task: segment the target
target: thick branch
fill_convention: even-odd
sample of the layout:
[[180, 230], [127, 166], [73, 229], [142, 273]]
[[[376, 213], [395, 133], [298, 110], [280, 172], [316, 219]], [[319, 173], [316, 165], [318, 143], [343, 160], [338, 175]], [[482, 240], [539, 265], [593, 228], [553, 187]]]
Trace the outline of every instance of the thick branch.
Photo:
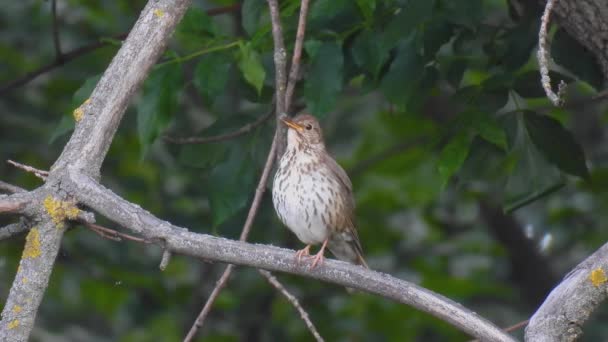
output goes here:
[[[556, 17], [564, 28], [584, 46], [595, 55], [603, 72], [604, 80], [608, 79], [608, 28], [606, 24], [608, 21], [608, 6], [605, 0], [561, 0], [555, 2], [554, 12]], [[543, 4], [546, 0], [538, 0]]]
[[0, 341], [27, 341], [32, 330], [38, 309], [48, 283], [56, 257], [60, 248], [61, 241], [65, 228], [57, 227], [50, 218], [42, 224], [31, 228], [27, 236], [23, 254], [17, 272], [2, 313], [2, 319], [0, 323]]
[[551, 341], [575, 341], [583, 334], [582, 326], [599, 305], [608, 295], [607, 287], [608, 281], [606, 274], [608, 270], [608, 242], [584, 261], [574, 268], [565, 278], [549, 295], [545, 301], [531, 318], [526, 331], [526, 340], [538, 342]]
[[114, 134], [131, 99], [133, 94], [140, 86], [166, 46], [174, 28], [185, 12], [191, 0], [161, 0], [148, 3], [122, 46], [92, 93], [89, 104], [83, 105], [85, 115], [78, 123], [74, 132], [59, 158], [53, 166], [50, 171], [62, 169], [69, 165], [79, 169], [95, 178], [99, 178], [99, 171], [103, 160], [108, 150]]
[[322, 267], [311, 269], [304, 265], [298, 265], [294, 262], [293, 251], [276, 247], [242, 242], [201, 234], [193, 233], [184, 228], [178, 227], [157, 218], [140, 207], [130, 203], [100, 185], [93, 179], [70, 167], [68, 179], [64, 180], [64, 185], [71, 187], [80, 201], [118, 224], [139, 234], [153, 241], [158, 241], [166, 248], [173, 252], [207, 260], [217, 261], [294, 274], [321, 280], [372, 293], [412, 306], [429, 313], [482, 340], [495, 341], [515, 341], [488, 321], [449, 299], [413, 284], [393, 277], [389, 275], [339, 261], [327, 260]]

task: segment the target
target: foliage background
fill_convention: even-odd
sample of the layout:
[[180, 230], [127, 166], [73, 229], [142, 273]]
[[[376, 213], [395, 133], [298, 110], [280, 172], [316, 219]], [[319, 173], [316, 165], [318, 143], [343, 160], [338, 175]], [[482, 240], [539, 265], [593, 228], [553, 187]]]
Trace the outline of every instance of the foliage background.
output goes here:
[[[605, 242], [606, 190], [608, 184], [604, 103], [588, 100], [602, 85], [601, 73], [587, 52], [562, 30], [551, 30], [554, 79], [569, 82], [566, 109], [552, 109], [541, 89], [535, 55], [540, 9], [533, 2], [516, 11], [508, 2], [496, 0], [447, 1], [313, 0], [311, 6], [303, 63], [305, 72], [296, 93], [298, 106], [305, 106], [322, 120], [329, 148], [350, 174], [355, 188], [360, 235], [370, 265], [454, 299], [503, 327], [528, 318], [553, 286], [568, 270]], [[270, 25], [265, 1], [195, 1], [161, 61], [129, 109], [102, 170], [104, 184], [158, 216], [196, 231], [237, 239], [275, 128], [272, 119], [239, 139], [200, 145], [177, 145], [166, 142], [161, 136], [208, 136], [231, 131], [269, 113], [274, 86]], [[81, 227], [68, 233], [38, 317], [34, 340], [80, 341], [181, 341], [224, 267], [179, 257], [174, 258], [165, 273], [158, 270], [161, 251], [155, 247], [106, 240]], [[72, 111], [85, 100], [121, 43], [111, 37], [129, 31], [145, 1], [99, 2], [57, 1], [62, 52], [101, 40], [109, 43], [37, 78], [28, 84], [0, 92], [0, 160], [12, 159], [47, 170], [59, 154], [73, 126]], [[407, 307], [365, 294], [347, 295], [342, 288], [288, 276], [279, 276], [299, 298], [326, 340], [465, 341], [466, 337], [448, 325]], [[207, 341], [308, 339], [312, 338], [291, 306], [253, 270], [239, 268], [222, 294], [198, 339]], [[55, 59], [50, 1], [30, 0], [5, 4], [0, 14], [0, 86]], [[301, 245], [277, 220], [267, 191], [250, 240], [301, 249]], [[0, 297], [5, 299], [19, 260], [24, 237], [0, 241]], [[288, 0], [280, 2], [288, 49], [292, 47], [300, 1]], [[36, 187], [38, 179], [1, 163], [1, 179], [28, 188]], [[607, 327], [599, 323], [607, 314], [601, 311], [586, 330], [585, 340], [593, 341], [608, 336]], [[226, 6], [233, 9], [210, 17], [204, 10]]]

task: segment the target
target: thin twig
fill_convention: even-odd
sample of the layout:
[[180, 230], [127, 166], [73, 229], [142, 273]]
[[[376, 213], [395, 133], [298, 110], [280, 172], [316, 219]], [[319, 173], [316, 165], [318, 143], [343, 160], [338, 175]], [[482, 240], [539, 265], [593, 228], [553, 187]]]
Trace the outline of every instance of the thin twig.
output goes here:
[[[94, 43], [80, 47], [76, 49], [62, 54], [60, 59], [56, 59], [52, 62], [37, 69], [27, 73], [23, 76], [0, 86], [0, 97], [9, 91], [22, 86], [33, 80], [39, 76], [65, 64], [75, 59], [110, 44], [108, 40], [101, 40]], [[211, 9], [206, 12], [208, 16], [215, 16], [240, 10], [241, 3], [237, 3], [235, 4]], [[128, 33], [122, 33], [111, 37], [113, 39], [123, 40], [127, 37]]]
[[291, 69], [290, 71], [285, 94], [285, 111], [289, 111], [291, 106], [292, 99], [296, 85], [298, 80], [300, 63], [303, 44], [306, 28], [309, 0], [302, 0], [301, 5], [299, 19], [291, 65]]
[[26, 192], [26, 190], [17, 186], [7, 183], [3, 181], [0, 181], [0, 190], [10, 193], [15, 193]]
[[16, 162], [11, 160], [7, 160], [7, 162], [17, 168], [33, 174], [37, 177], [45, 181], [49, 173], [48, 171], [40, 170], [33, 167]]
[[59, 34], [59, 27], [57, 13], [57, 8], [56, 10], [57, 5], [56, 0], [51, 0], [52, 26], [52, 34], [55, 51], [56, 56], [55, 57], [58, 61], [63, 58], [62, 54], [60, 41]]
[[[260, 205], [263, 194], [265, 190], [267, 181], [274, 162], [277, 143], [277, 134], [275, 134], [263, 171], [257, 186], [254, 198], [240, 236], [240, 241], [245, 241], [248, 235]], [[208, 298], [197, 318], [184, 339], [184, 342], [192, 341], [203, 324], [210, 311], [213, 304], [221, 291], [225, 286], [233, 270], [234, 266], [232, 265], [228, 265]]]
[[555, 2], [555, 0], [548, 0], [545, 7], [541, 20], [541, 26], [539, 32], [539, 39], [537, 57], [540, 69], [542, 86], [549, 100], [556, 106], [560, 106], [563, 104], [566, 87], [566, 85], [562, 79], [558, 87], [558, 92], [556, 95], [551, 88], [551, 83], [548, 66], [548, 58], [549, 58], [547, 34], [550, 19], [550, 15]]
[[255, 121], [247, 124], [236, 130], [232, 132], [206, 137], [178, 137], [164, 136], [163, 139], [168, 142], [175, 144], [200, 144], [224, 141], [239, 137], [248, 133], [268, 120], [274, 113], [273, 109], [267, 114], [262, 116]]
[[27, 231], [28, 230], [28, 226], [23, 222], [19, 222], [17, 223], [13, 223], [3, 227], [0, 227], [0, 241], [6, 239], [10, 238], [14, 236], [22, 233]]
[[[269, 8], [271, 16], [274, 47], [274, 56], [276, 80], [276, 93], [275, 95], [276, 107], [277, 128], [264, 170], [257, 187], [255, 196], [242, 231], [240, 237], [240, 241], [245, 241], [248, 235], [260, 205], [262, 195], [265, 190], [267, 180], [274, 161], [275, 156], [280, 157], [284, 149], [284, 142], [285, 129], [279, 122], [279, 117], [285, 113], [286, 109], [286, 103], [290, 101], [291, 96], [293, 93], [293, 88], [288, 100], [286, 93], [287, 82], [286, 67], [286, 51], [284, 45], [278, 2], [275, 0], [268, 0]], [[228, 265], [213, 290], [191, 329], [184, 340], [184, 342], [188, 342], [192, 340], [208, 315], [214, 302], [221, 291], [225, 287], [234, 267], [233, 265]], [[295, 50], [294, 57], [291, 68], [291, 72], [294, 76], [294, 84], [292, 88], [295, 87], [300, 62], [300, 58], [305, 29], [305, 23], [308, 4], [308, 0], [304, 0], [302, 5], [299, 24]]]
[[286, 298], [299, 313], [301, 318], [305, 323], [309, 330], [318, 342], [325, 341], [318, 332], [316, 328], [310, 319], [308, 314], [302, 307], [299, 302], [297, 298], [290, 293], [269, 271], [259, 269], [259, 273], [263, 275], [268, 281], [272, 285]]
[[88, 222], [80, 222], [86, 227], [101, 236], [108, 239], [116, 241], [122, 241], [123, 238], [129, 240], [141, 243], [147, 244], [151, 243], [148, 240], [124, 233], [92, 223]]

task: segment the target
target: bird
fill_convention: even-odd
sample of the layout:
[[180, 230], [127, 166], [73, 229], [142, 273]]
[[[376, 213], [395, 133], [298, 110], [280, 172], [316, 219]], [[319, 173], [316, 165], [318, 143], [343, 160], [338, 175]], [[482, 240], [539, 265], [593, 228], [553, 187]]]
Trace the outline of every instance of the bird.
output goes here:
[[280, 119], [287, 127], [287, 144], [285, 152], [281, 157], [273, 181], [272, 197], [275, 210], [281, 222], [291, 230], [306, 247], [296, 252], [297, 264], [304, 257], [309, 257], [311, 246], [321, 244], [321, 248], [312, 260], [311, 269], [323, 263], [325, 249], [328, 248], [336, 258], [369, 268], [363, 256], [363, 251], [358, 235], [354, 217], [355, 203], [352, 184], [346, 172], [331, 156], [326, 148], [321, 127], [317, 119], [309, 113], [303, 113], [291, 119], [285, 114]]

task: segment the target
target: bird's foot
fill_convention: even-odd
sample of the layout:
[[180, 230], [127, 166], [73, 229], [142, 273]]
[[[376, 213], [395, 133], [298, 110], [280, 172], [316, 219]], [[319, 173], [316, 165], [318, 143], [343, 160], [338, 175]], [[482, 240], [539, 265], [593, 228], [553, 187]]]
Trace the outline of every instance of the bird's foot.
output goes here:
[[310, 249], [311, 245], [307, 245], [306, 247], [296, 252], [296, 262], [299, 264], [301, 262], [301, 258], [310, 256]]
[[320, 250], [319, 251], [315, 256], [311, 265], [311, 269], [313, 269], [318, 265], [322, 265], [324, 260], [324, 251], [325, 249], [329, 239], [326, 239], [323, 243]]

